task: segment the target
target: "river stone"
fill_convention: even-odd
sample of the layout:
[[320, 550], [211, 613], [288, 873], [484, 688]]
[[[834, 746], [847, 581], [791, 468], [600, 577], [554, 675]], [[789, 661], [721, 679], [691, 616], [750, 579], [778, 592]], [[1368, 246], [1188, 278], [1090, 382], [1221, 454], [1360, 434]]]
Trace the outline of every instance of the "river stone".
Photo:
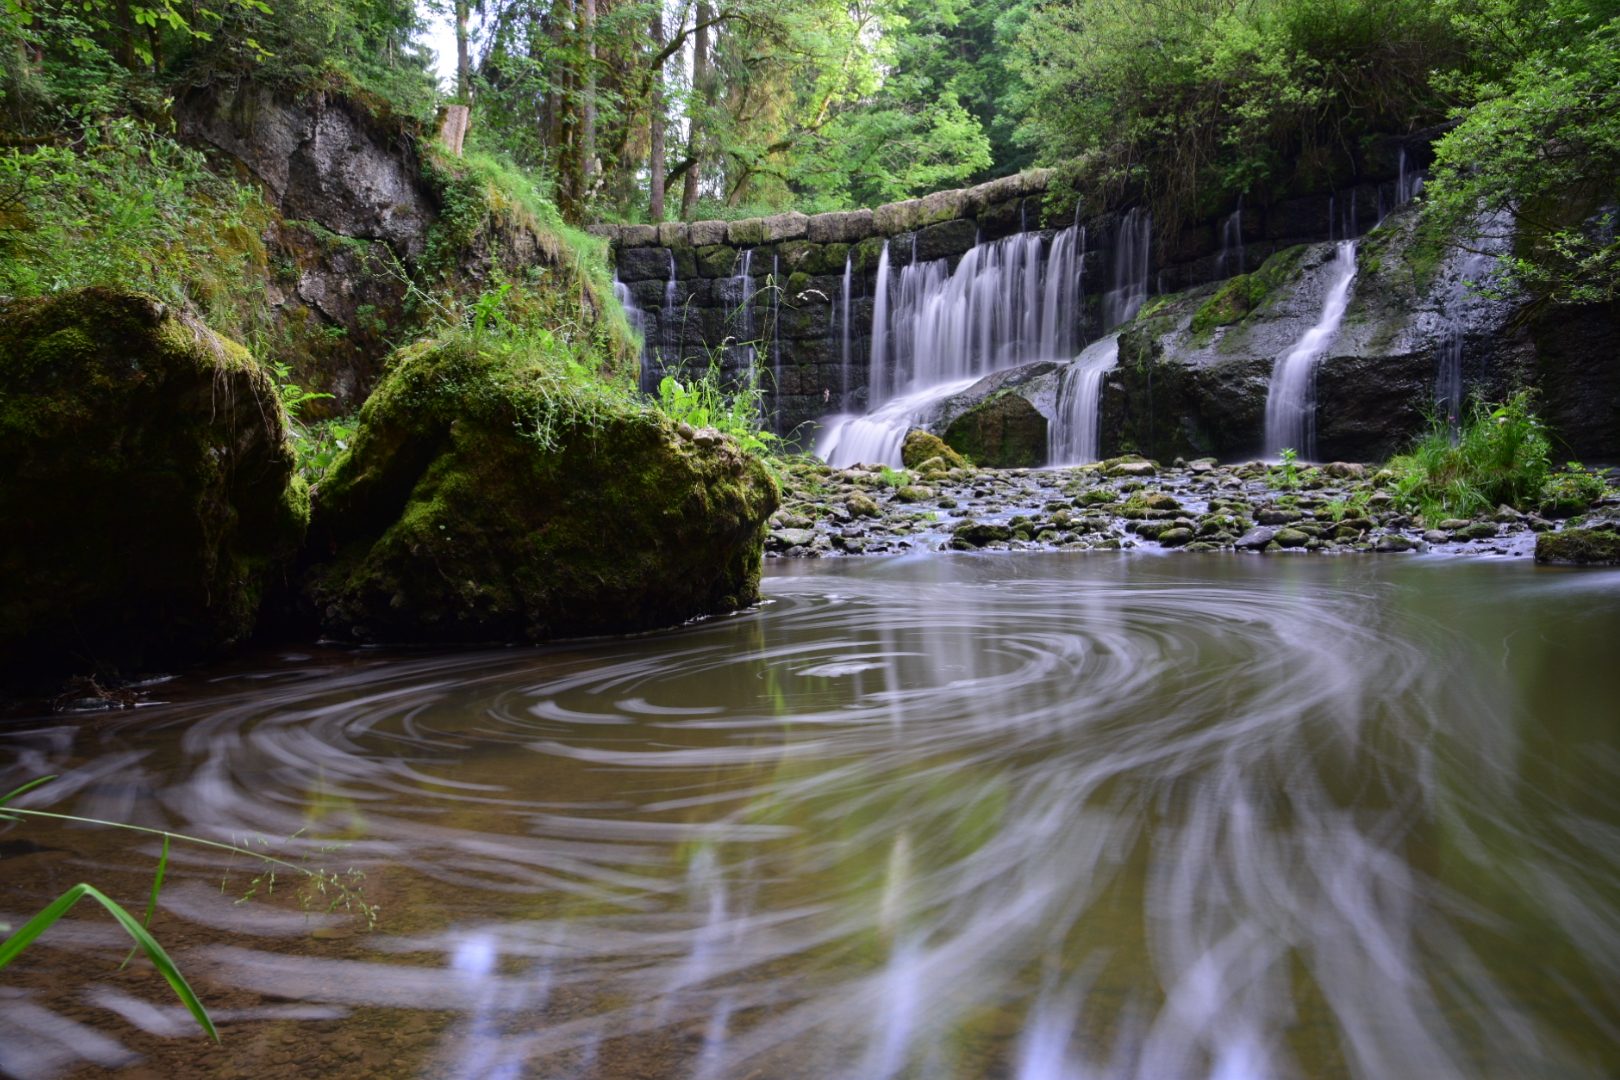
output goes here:
[[363, 408], [352, 444], [323, 480], [316, 495], [310, 551], [336, 554], [308, 571], [304, 590], [326, 633], [338, 638], [375, 642], [531, 641], [672, 627], [700, 615], [729, 612], [757, 602], [766, 521], [779, 505], [777, 485], [762, 463], [728, 436], [704, 446], [703, 428], [684, 440], [673, 423], [652, 409], [553, 394], [550, 371], [516, 357], [483, 354], [465, 339], [407, 347], [390, 360], [389, 374]]
[[1604, 565], [1620, 564], [1620, 533], [1579, 528], [1566, 528], [1557, 532], [1543, 532], [1536, 536], [1535, 559], [1541, 563], [1595, 564]]
[[1105, 474], [1111, 477], [1127, 477], [1138, 478], [1155, 476], [1158, 471], [1157, 466], [1151, 461], [1125, 461], [1109, 465]]
[[893, 500], [902, 503], [913, 504], [927, 501], [935, 497], [935, 492], [928, 487], [907, 485], [900, 488], [893, 494]]
[[969, 522], [959, 524], [953, 531], [953, 541], [973, 547], [982, 547], [989, 543], [1006, 541], [1012, 538], [1013, 530], [1006, 526], [986, 523]]
[[1186, 527], [1173, 527], [1161, 533], [1157, 538], [1159, 543], [1164, 546], [1178, 546], [1190, 543], [1194, 537], [1193, 531]]
[[944, 433], [944, 442], [975, 465], [992, 468], [1012, 468], [1038, 466], [1046, 462], [1048, 421], [1027, 397], [1010, 388], [997, 392], [953, 420]]
[[907, 468], [918, 469], [925, 463], [938, 459], [947, 468], [960, 468], [966, 464], [965, 460], [942, 439], [926, 431], [914, 430], [907, 435], [901, 447], [902, 462]]
[[1303, 516], [1300, 512], [1281, 508], [1266, 508], [1259, 511], [1256, 515], [1257, 522], [1262, 525], [1275, 526], [1287, 525], [1301, 520]]
[[767, 547], [772, 550], [783, 550], [794, 547], [808, 545], [814, 541], [816, 535], [813, 529], [803, 528], [779, 528], [771, 531], [768, 536]]
[[294, 456], [276, 389], [246, 350], [148, 296], [91, 287], [45, 299], [0, 301], [0, 682], [18, 688], [68, 674], [126, 675], [213, 658], [252, 633], [270, 579], [301, 543], [308, 514], [308, 488], [294, 476]]
[[1436, 529], [1424, 531], [1423, 537], [1424, 541], [1430, 544], [1442, 544], [1450, 542], [1452, 538], [1449, 533]]
[[1278, 545], [1285, 548], [1302, 547], [1313, 538], [1307, 533], [1297, 529], [1285, 528], [1278, 531], [1273, 538]]
[[1278, 531], [1275, 527], [1258, 526], [1246, 532], [1234, 542], [1234, 547], [1244, 550], [1264, 550], [1266, 546], [1272, 543]]
[[1473, 522], [1460, 529], [1456, 530], [1457, 537], [1464, 540], [1473, 541], [1494, 538], [1498, 533], [1498, 526], [1489, 522]]
[[1359, 480], [1366, 478], [1366, 467], [1360, 464], [1337, 461], [1321, 466], [1321, 471], [1326, 475], [1334, 478]]
[[1438, 523], [1438, 529], [1452, 532], [1466, 528], [1473, 523], [1467, 519], [1445, 519]]
[[868, 496], [858, 491], [847, 496], [844, 505], [852, 515], [876, 518], [881, 516], [882, 512], [877, 502]]

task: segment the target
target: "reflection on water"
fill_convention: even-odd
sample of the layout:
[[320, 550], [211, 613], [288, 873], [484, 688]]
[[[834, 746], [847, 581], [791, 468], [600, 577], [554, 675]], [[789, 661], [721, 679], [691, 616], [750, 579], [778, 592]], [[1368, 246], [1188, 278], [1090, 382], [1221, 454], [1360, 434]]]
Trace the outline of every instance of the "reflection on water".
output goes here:
[[[1281, 560], [967, 556], [790, 565], [768, 579], [765, 609], [662, 636], [565, 648], [422, 656], [274, 656], [174, 684], [172, 704], [116, 719], [13, 730], [2, 785], [60, 772], [29, 804], [224, 838], [276, 837], [277, 850], [365, 871], [383, 923], [366, 935], [340, 912], [308, 920], [280, 898], [240, 904], [241, 872], [219, 892], [220, 861], [188, 850], [157, 926], [229, 1021], [224, 1049], [207, 1051], [160, 985], [119, 982], [115, 928], [82, 911], [0, 989], [0, 1070], [44, 1079], [73, 1065], [208, 1060], [232, 1075], [543, 1077], [981, 1078], [1602, 1077], [1620, 1068], [1620, 811], [1615, 808], [1620, 575], [1427, 560]], [[45, 851], [5, 862], [0, 908], [22, 913], [73, 880], [109, 875], [138, 897], [155, 849], [106, 830], [27, 826]]]

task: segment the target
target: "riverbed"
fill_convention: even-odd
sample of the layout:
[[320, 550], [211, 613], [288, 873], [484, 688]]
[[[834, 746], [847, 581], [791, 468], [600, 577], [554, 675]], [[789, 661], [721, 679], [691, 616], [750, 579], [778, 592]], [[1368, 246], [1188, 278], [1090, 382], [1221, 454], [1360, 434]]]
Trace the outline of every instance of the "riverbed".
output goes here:
[[[0, 976], [0, 1069], [16, 1077], [603, 1078], [1380, 1078], [1611, 1077], [1620, 1067], [1620, 665], [1620, 571], [1434, 555], [1330, 560], [1062, 551], [771, 561], [761, 608], [668, 633], [544, 648], [418, 653], [314, 647], [270, 650], [147, 688], [149, 704], [132, 711], [19, 719], [0, 732], [0, 790], [55, 773], [20, 806], [186, 832], [324, 871], [325, 894], [294, 869], [267, 883], [263, 862], [176, 843], [153, 928], [221, 1021], [223, 1046], [209, 1047], [144, 960], [118, 970], [128, 946], [110, 921], [83, 905]], [[161, 844], [154, 836], [33, 819], [0, 835], [0, 909], [12, 923], [82, 879], [142, 910]]]

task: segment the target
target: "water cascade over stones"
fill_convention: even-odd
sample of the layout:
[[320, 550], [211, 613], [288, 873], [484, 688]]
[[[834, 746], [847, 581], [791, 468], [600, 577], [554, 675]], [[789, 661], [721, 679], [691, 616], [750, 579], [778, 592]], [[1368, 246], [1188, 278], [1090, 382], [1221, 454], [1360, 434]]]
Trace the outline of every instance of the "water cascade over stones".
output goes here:
[[1112, 329], [1134, 318], [1146, 300], [1150, 262], [1151, 213], [1134, 207], [1121, 219], [1116, 240], [1112, 289], [1102, 298], [1102, 329]]
[[1119, 349], [1118, 334], [1111, 334], [1087, 347], [1063, 372], [1055, 418], [1049, 429], [1049, 463], [1055, 465], [1082, 464], [1100, 459], [1100, 404], [1103, 379], [1117, 365]]
[[[817, 452], [832, 464], [842, 466], [865, 461], [898, 465], [900, 442], [932, 404], [962, 390], [992, 372], [1041, 359], [1069, 359], [1080, 342], [1079, 322], [1084, 244], [1083, 227], [1070, 226], [1047, 241], [1040, 232], [1019, 233], [971, 248], [952, 271], [949, 260], [909, 261], [891, 281], [889, 244], [880, 253], [875, 298], [868, 399], [872, 411], [863, 417], [831, 417]], [[1146, 265], [1144, 232], [1141, 264], [1144, 277]]]
[[1266, 404], [1265, 437], [1266, 453], [1273, 458], [1280, 457], [1284, 450], [1293, 450], [1304, 460], [1315, 460], [1315, 397], [1314, 372], [1316, 360], [1331, 343], [1338, 330], [1349, 302], [1350, 289], [1356, 274], [1356, 240], [1339, 242], [1332, 264], [1322, 311], [1318, 320], [1292, 348], [1278, 358], [1272, 372]]
[[1245, 252], [1242, 237], [1242, 199], [1240, 195], [1237, 208], [1221, 222], [1221, 246], [1217, 259], [1217, 273], [1222, 279], [1245, 271]]
[[848, 400], [850, 388], [851, 342], [850, 306], [852, 291], [853, 256], [847, 252], [841, 285], [839, 322], [841, 335], [840, 350], [843, 400]]

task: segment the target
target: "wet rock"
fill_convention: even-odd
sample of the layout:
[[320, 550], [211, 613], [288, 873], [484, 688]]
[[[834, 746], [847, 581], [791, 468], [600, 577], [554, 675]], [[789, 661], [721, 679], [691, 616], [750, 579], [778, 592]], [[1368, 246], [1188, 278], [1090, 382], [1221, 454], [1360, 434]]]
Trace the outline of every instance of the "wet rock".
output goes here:
[[782, 528], [773, 530], [769, 533], [766, 546], [771, 550], [784, 550], [795, 547], [812, 544], [816, 535], [814, 530], [806, 528]]
[[1262, 525], [1273, 526], [1283, 526], [1302, 520], [1303, 516], [1299, 511], [1281, 508], [1267, 508], [1259, 511], [1256, 516], [1257, 522]]
[[907, 485], [896, 490], [892, 498], [897, 502], [909, 504], [919, 503], [933, 499], [935, 495], [934, 489], [922, 486]]
[[1540, 563], [1599, 565], [1620, 564], [1620, 533], [1577, 528], [1566, 528], [1557, 532], [1542, 532], [1536, 537], [1535, 560]]
[[1456, 536], [1461, 540], [1474, 541], [1493, 538], [1498, 534], [1498, 526], [1490, 522], [1474, 522], [1456, 530]]
[[1312, 538], [1311, 534], [1295, 529], [1285, 528], [1278, 531], [1273, 539], [1281, 547], [1288, 548], [1305, 546]]
[[1403, 536], [1395, 534], [1391, 534], [1379, 538], [1374, 549], [1380, 553], [1398, 553], [1411, 551], [1413, 547], [1413, 542]]
[[[728, 438], [711, 445], [680, 439], [673, 424], [652, 410], [595, 403], [584, 413], [572, 398], [552, 396], [540, 372], [517, 358], [486, 355], [464, 341], [415, 345], [395, 354], [388, 375], [362, 411], [354, 441], [319, 487], [311, 529], [313, 551], [337, 553], [307, 573], [304, 590], [329, 635], [369, 641], [531, 641], [658, 628], [756, 603], [766, 522], [780, 501], [776, 484], [762, 463]], [[817, 534], [808, 551], [831, 543]], [[543, 424], [545, 440], [528, 434]]]
[[1443, 544], [1451, 541], [1451, 534], [1437, 529], [1426, 531], [1423, 535], [1423, 539], [1430, 544]]
[[1158, 469], [1157, 465], [1149, 461], [1122, 461], [1107, 466], [1106, 474], [1110, 477], [1122, 477], [1139, 478], [1156, 476]]
[[1341, 479], [1364, 479], [1367, 474], [1366, 467], [1360, 464], [1337, 461], [1321, 466], [1321, 472], [1328, 476]]
[[0, 302], [0, 682], [20, 686], [98, 667], [106, 675], [182, 665], [216, 656], [252, 633], [267, 590], [301, 542], [308, 515], [308, 489], [294, 475], [294, 457], [275, 387], [247, 351], [146, 295], [87, 288], [45, 299]]
[[1182, 526], [1177, 526], [1160, 533], [1157, 538], [1160, 544], [1167, 547], [1184, 545], [1189, 543], [1195, 538], [1192, 529]]
[[1473, 523], [1467, 519], [1446, 519], [1439, 522], [1437, 527], [1448, 532], [1453, 532], [1466, 528]]
[[966, 465], [966, 461], [941, 438], [926, 431], [914, 430], [908, 434], [902, 445], [901, 451], [903, 464], [909, 469], [920, 469], [936, 461], [945, 469], [960, 468]]
[[1273, 542], [1279, 530], [1273, 527], [1259, 526], [1246, 532], [1233, 543], [1235, 547], [1242, 550], [1263, 550]]

